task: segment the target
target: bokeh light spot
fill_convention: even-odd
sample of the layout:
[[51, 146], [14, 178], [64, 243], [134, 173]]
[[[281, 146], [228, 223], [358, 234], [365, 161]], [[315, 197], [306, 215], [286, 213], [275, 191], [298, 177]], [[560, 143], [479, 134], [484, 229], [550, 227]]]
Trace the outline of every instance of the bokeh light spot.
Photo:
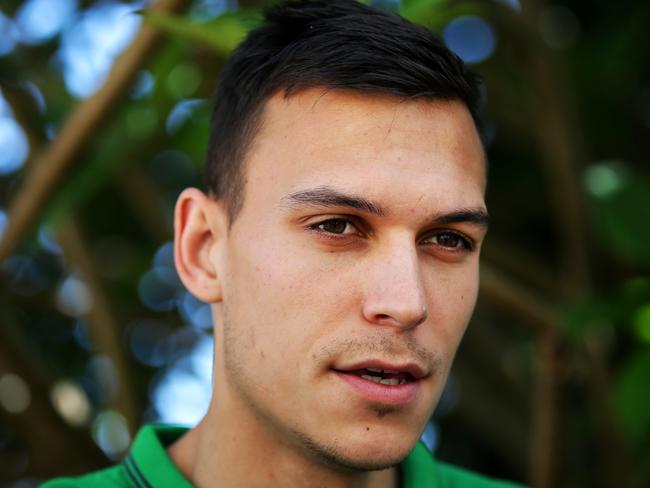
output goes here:
[[173, 241], [168, 241], [161, 245], [156, 251], [153, 258], [153, 263], [155, 267], [165, 267], [174, 268], [174, 256]]
[[201, 80], [201, 75], [197, 68], [191, 64], [179, 64], [173, 68], [167, 76], [166, 85], [169, 93], [177, 98], [185, 98], [192, 95], [196, 91], [200, 84]]
[[142, 302], [149, 308], [156, 311], [169, 311], [175, 308], [179, 293], [179, 284], [174, 270], [167, 267], [155, 267], [144, 274], [140, 279], [138, 285], [138, 294]]
[[369, 5], [374, 8], [385, 11], [397, 13], [402, 5], [402, 0], [371, 0]]
[[170, 112], [166, 120], [166, 132], [171, 135], [178, 131], [194, 113], [196, 109], [204, 105], [205, 101], [201, 99], [185, 99], [187, 100], [182, 100], [175, 105]]
[[73, 275], [65, 278], [58, 288], [56, 294], [56, 305], [60, 312], [71, 317], [78, 317], [85, 316], [90, 310], [93, 304], [93, 297], [87, 285], [78, 277]]
[[157, 421], [190, 425], [196, 424], [203, 416], [207, 410], [211, 396], [211, 382], [214, 342], [212, 336], [202, 334], [189, 351], [184, 351], [177, 361], [165, 372], [154, 388], [152, 396], [152, 402], [157, 414]]
[[142, 19], [136, 12], [138, 5], [129, 5], [112, 2], [101, 2], [84, 12], [77, 22], [63, 32], [61, 40], [59, 55], [62, 62], [64, 79], [69, 92], [75, 96], [83, 98], [90, 96], [99, 88], [107, 76], [112, 66], [114, 60], [130, 42], [136, 33]]
[[521, 12], [522, 8], [521, 3], [519, 0], [497, 0], [497, 2], [507, 6], [511, 8], [517, 12]]
[[171, 241], [162, 245], [156, 252], [153, 259], [153, 267], [141, 277], [138, 284], [138, 294], [142, 302], [148, 307], [153, 310], [160, 311], [169, 311], [176, 307], [178, 301], [184, 289], [174, 265], [173, 256], [173, 244]]
[[624, 186], [626, 179], [625, 171], [623, 165], [617, 161], [605, 161], [603, 162], [594, 164], [587, 168], [584, 173], [584, 183], [587, 190], [593, 195], [597, 197], [604, 198], [614, 194]]
[[4, 263], [2, 267], [7, 281], [8, 288], [18, 295], [27, 296], [32, 296], [44, 290], [48, 284], [47, 279], [44, 272], [38, 264], [35, 259], [28, 256], [20, 255], [10, 256]]
[[45, 98], [42, 92], [34, 82], [30, 81], [27, 81], [22, 84], [22, 86], [30, 95], [34, 101], [40, 113], [45, 113], [47, 107], [46, 104]]
[[93, 422], [92, 429], [92, 434], [93, 438], [97, 444], [106, 454], [109, 458], [114, 460], [119, 458], [128, 448], [131, 440], [126, 421], [123, 415], [115, 411], [108, 410], [99, 414]]
[[464, 61], [470, 64], [482, 62], [491, 56], [496, 46], [496, 40], [494, 32], [492, 28], [486, 21], [479, 17], [475, 16], [461, 16], [451, 21], [445, 28], [443, 34], [444, 40], [448, 47]]
[[55, 239], [52, 231], [51, 227], [47, 226], [42, 226], [39, 230], [37, 238], [40, 248], [52, 254], [57, 255], [62, 255], [62, 248]]
[[142, 70], [138, 75], [130, 96], [133, 99], [139, 99], [143, 98], [147, 96], [152, 92], [155, 85], [155, 78], [151, 72], [147, 70]]
[[153, 404], [158, 415], [157, 421], [165, 423], [175, 423], [185, 425], [194, 425], [204, 416], [209, 404], [211, 391], [210, 384], [203, 381], [196, 375], [179, 369], [171, 369], [157, 386], [153, 394]]
[[96, 355], [90, 359], [86, 368], [88, 376], [94, 381], [100, 394], [102, 403], [108, 404], [113, 402], [119, 388], [118, 379], [113, 363], [109, 357], [105, 355]]
[[146, 365], [154, 367], [159, 367], [166, 363], [167, 357], [162, 346], [162, 341], [171, 334], [171, 328], [166, 324], [160, 321], [148, 319], [136, 322], [129, 327], [128, 338], [129, 346], [132, 353], [136, 360]]
[[189, 357], [192, 369], [195, 374], [204, 381], [211, 383], [214, 359], [214, 339], [213, 335], [203, 335], [194, 347]]
[[234, 0], [196, 0], [191, 8], [190, 15], [193, 21], [200, 22], [213, 19], [219, 16], [229, 9], [237, 6], [237, 2]]
[[183, 296], [178, 306], [181, 317], [189, 324], [200, 329], [211, 329], [213, 325], [212, 314], [210, 305], [203, 302], [190, 293], [186, 291]]
[[51, 392], [51, 401], [55, 409], [67, 423], [73, 426], [83, 426], [88, 422], [91, 410], [89, 401], [83, 389], [78, 384], [65, 380], [56, 383]]
[[13, 21], [0, 12], [0, 33], [3, 33], [0, 36], [0, 56], [6, 55], [12, 52], [15, 47], [18, 35], [18, 31]]
[[88, 330], [86, 323], [82, 320], [78, 319], [74, 326], [73, 332], [73, 336], [76, 342], [84, 349], [89, 352], [93, 351], [94, 347], [90, 336]]
[[8, 373], [0, 376], [0, 404], [8, 413], [17, 414], [24, 412], [29, 407], [31, 400], [31, 396], [29, 388], [25, 381], [20, 377], [14, 374]]
[[126, 126], [130, 135], [137, 139], [141, 139], [145, 138], [153, 133], [158, 122], [158, 114], [155, 108], [147, 106], [148, 107], [135, 107], [128, 112], [126, 119]]
[[5, 117], [12, 118], [13, 116], [13, 111], [11, 107], [7, 101], [4, 97], [1, 88], [0, 91], [0, 117], [4, 118]]
[[4, 231], [8, 223], [8, 217], [6, 212], [2, 209], [0, 209], [0, 239], [1, 239], [4, 233]]
[[0, 147], [3, 149], [0, 152], [0, 175], [7, 175], [15, 172], [21, 168], [25, 162], [29, 153], [29, 144], [26, 136], [22, 128], [13, 118], [7, 117], [0, 117]]
[[634, 321], [635, 328], [638, 335], [641, 340], [647, 343], [650, 343], [650, 304], [646, 304], [637, 310], [635, 314]]
[[28, 44], [37, 44], [48, 40], [58, 34], [75, 13], [77, 6], [77, 0], [57, 0], [56, 2], [49, 0], [28, 0], [21, 5], [16, 15], [16, 23], [19, 29], [20, 37], [21, 42]]
[[438, 442], [438, 429], [435, 423], [431, 419], [427, 424], [424, 431], [421, 436], [422, 442], [426, 445], [430, 452], [435, 452]]

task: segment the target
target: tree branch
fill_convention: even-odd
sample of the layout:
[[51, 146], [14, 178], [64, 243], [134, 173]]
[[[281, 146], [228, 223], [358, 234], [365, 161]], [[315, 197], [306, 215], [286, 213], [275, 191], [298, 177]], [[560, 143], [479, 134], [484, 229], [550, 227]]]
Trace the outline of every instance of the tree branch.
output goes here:
[[560, 371], [558, 357], [558, 340], [556, 334], [552, 332], [545, 332], [537, 342], [537, 354], [538, 362], [537, 382], [534, 394], [533, 409], [532, 436], [530, 471], [530, 485], [535, 488], [552, 488], [556, 486], [558, 453], [556, 448], [557, 444], [559, 404], [559, 383]]
[[521, 286], [509, 280], [506, 276], [484, 264], [481, 270], [482, 277], [481, 282], [482, 296], [490, 302], [520, 316], [524, 322], [533, 325], [538, 347], [537, 353], [539, 368], [535, 396], [532, 406], [532, 433], [530, 469], [531, 486], [538, 488], [554, 488], [557, 469], [556, 446], [558, 429], [557, 424], [558, 419], [560, 371], [558, 359], [559, 318], [555, 310]]
[[492, 304], [505, 309], [514, 313], [523, 319], [523, 323], [532, 327], [533, 331], [538, 334], [543, 333], [555, 333], [558, 322], [556, 311], [548, 304], [521, 285], [516, 283], [498, 270], [484, 263], [481, 266], [481, 279], [480, 288], [481, 298]]
[[147, 231], [155, 242], [165, 242], [173, 237], [173, 227], [167, 217], [168, 211], [161, 193], [146, 172], [134, 164], [119, 178], [114, 178], [114, 184], [132, 210], [133, 214]]
[[93, 303], [87, 318], [91, 337], [98, 350], [107, 355], [113, 364], [118, 382], [114, 403], [117, 409], [125, 416], [131, 434], [135, 433], [140, 421], [139, 409], [135, 400], [134, 390], [131, 384], [127, 358], [121, 343], [121, 328], [118, 321], [114, 316], [113, 311], [92, 258], [77, 223], [73, 218], [69, 217], [57, 225], [57, 239], [61, 244], [70, 267], [79, 271], [89, 287], [93, 298]]
[[[48, 397], [53, 385], [50, 375], [51, 367], [41, 360], [42, 355], [33, 350], [21, 333], [19, 328], [10, 318], [10, 310], [7, 303], [3, 302], [1, 307], [3, 311], [3, 322], [0, 328], [0, 377], [5, 373], [13, 373], [24, 379], [30, 389], [31, 401], [27, 409], [23, 413], [11, 414], [0, 409], [2, 416], [7, 419], [12, 431], [16, 432], [29, 450], [30, 458], [29, 470], [31, 475], [49, 477], [64, 474], [78, 474], [89, 469], [95, 469], [107, 465], [107, 460], [96, 444], [90, 438], [86, 429], [76, 429], [66, 424], [53, 408]], [[67, 456], [53, 456], [57, 452], [67, 452]]]
[[596, 432], [601, 436], [600, 455], [605, 474], [607, 486], [632, 486], [633, 471], [631, 450], [627, 444], [619, 427], [615, 422], [616, 414], [611, 392], [611, 379], [606, 363], [605, 341], [601, 341], [597, 334], [592, 334], [584, 344], [585, 361], [590, 379], [589, 386], [590, 402], [593, 406], [592, 411], [596, 425]]
[[[587, 253], [588, 247], [581, 187], [579, 180], [577, 167], [578, 157], [578, 132], [570, 121], [572, 117], [572, 107], [567, 92], [565, 74], [558, 60], [537, 36], [529, 36], [528, 77], [535, 95], [532, 99], [532, 122], [542, 165], [548, 175], [552, 198], [553, 214], [556, 220], [556, 229], [560, 238], [559, 247], [560, 248], [563, 292], [569, 296], [574, 296], [588, 290], [590, 277]], [[544, 0], [532, 0], [523, 3], [521, 19], [526, 33], [537, 33], [537, 20], [539, 16], [539, 6]]]
[[[59, 135], [34, 162], [34, 166], [26, 175], [24, 183], [10, 204], [8, 215], [8, 223], [0, 243], [0, 261], [6, 259], [18, 246], [25, 235], [30, 230], [50, 195], [57, 187], [64, 174], [77, 160], [89, 142], [107, 120], [122, 96], [130, 87], [140, 68], [150, 56], [160, 38], [158, 31], [153, 27], [144, 23], [135, 39], [129, 47], [117, 60], [105, 84], [96, 94], [78, 105], [64, 125]], [[160, 0], [150, 8], [158, 12], [173, 12], [178, 11], [187, 5], [189, 0]]]

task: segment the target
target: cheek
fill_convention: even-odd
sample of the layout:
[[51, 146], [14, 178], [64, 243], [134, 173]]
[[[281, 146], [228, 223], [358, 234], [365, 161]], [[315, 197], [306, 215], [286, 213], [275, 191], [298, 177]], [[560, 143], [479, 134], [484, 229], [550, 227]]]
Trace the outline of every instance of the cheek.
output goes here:
[[441, 270], [431, 276], [427, 282], [427, 288], [429, 307], [429, 322], [432, 323], [439, 340], [443, 341], [450, 348], [455, 348], [461, 340], [474, 309], [478, 292], [479, 275], [478, 270], [478, 261], [468, 262], [466, 266]]
[[[339, 300], [332, 296], [332, 286], [336, 281], [336, 274], [324, 269], [304, 251], [281, 241], [276, 242], [271, 239], [261, 242], [250, 239], [238, 239], [238, 245], [233, 245], [229, 251], [227, 283], [224, 287], [224, 300], [228, 305], [229, 317], [248, 337], [247, 346], [274, 358], [277, 366], [277, 354], [282, 352], [285, 360], [283, 367], [292, 366], [287, 361], [297, 362], [323, 333], [322, 327], [339, 312]], [[337, 287], [338, 295], [342, 288]]]

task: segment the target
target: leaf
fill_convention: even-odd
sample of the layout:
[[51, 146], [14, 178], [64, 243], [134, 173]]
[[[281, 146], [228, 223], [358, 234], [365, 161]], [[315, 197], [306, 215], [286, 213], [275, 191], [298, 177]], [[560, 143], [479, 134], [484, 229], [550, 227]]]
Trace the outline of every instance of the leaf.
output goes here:
[[630, 178], [626, 184], [616, 191], [599, 198], [594, 198], [591, 203], [593, 223], [602, 244], [611, 251], [635, 263], [650, 266], [650, 249], [647, 244], [650, 240], [650, 226], [644, 224], [650, 221], [650, 207], [649, 203], [650, 187], [650, 181], [641, 177]]
[[188, 18], [151, 12], [144, 15], [146, 21], [177, 38], [194, 43], [199, 43], [206, 46], [216, 53], [225, 57], [238, 45], [245, 36], [248, 30], [247, 23], [252, 25], [252, 15], [241, 12], [225, 14], [207, 22], [197, 23]]
[[435, 10], [440, 8], [441, 5], [446, 4], [448, 0], [404, 0], [400, 9], [400, 14], [406, 18], [414, 22], [422, 22], [422, 20], [430, 18]]
[[404, 2], [400, 10], [400, 15], [417, 24], [423, 25], [434, 31], [439, 31], [448, 23], [452, 20], [460, 16], [467, 15], [486, 15], [489, 10], [484, 3], [478, 2], [470, 2], [454, 3], [447, 0], [413, 0]]
[[650, 303], [648, 303], [638, 309], [635, 314], [634, 319], [634, 325], [637, 334], [640, 339], [645, 342], [650, 343]]
[[635, 335], [644, 341], [650, 342], [650, 310], [646, 310], [650, 301], [650, 280], [646, 277], [638, 277], [629, 280], [619, 289], [609, 293], [589, 296], [565, 304], [562, 308], [562, 320], [560, 324], [568, 339], [575, 341], [581, 341], [591, 333], [597, 333], [605, 327], [614, 327], [617, 334], [628, 335]]
[[563, 309], [561, 325], [566, 334], [568, 339], [575, 341], [581, 341], [596, 327], [603, 327], [603, 324], [612, 324], [612, 313], [616, 311], [616, 305], [612, 301], [601, 298], [590, 297], [567, 305]]
[[646, 348], [629, 359], [619, 375], [616, 387], [615, 397], [617, 410], [623, 429], [630, 438], [637, 442], [642, 442], [648, 438], [650, 434], [650, 397], [650, 388], [648, 388], [648, 378], [650, 378], [650, 349]]

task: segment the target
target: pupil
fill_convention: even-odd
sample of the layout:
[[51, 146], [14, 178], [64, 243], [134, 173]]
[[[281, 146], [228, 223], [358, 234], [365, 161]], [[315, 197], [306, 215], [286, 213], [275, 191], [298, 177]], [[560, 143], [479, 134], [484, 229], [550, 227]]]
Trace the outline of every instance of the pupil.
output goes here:
[[459, 237], [453, 234], [446, 233], [448, 234], [441, 234], [438, 238], [439, 244], [444, 245], [442, 246], [454, 248], [458, 246], [459, 242]]
[[326, 231], [331, 233], [342, 234], [345, 230], [347, 223], [343, 220], [331, 220], [323, 223], [323, 229]]

